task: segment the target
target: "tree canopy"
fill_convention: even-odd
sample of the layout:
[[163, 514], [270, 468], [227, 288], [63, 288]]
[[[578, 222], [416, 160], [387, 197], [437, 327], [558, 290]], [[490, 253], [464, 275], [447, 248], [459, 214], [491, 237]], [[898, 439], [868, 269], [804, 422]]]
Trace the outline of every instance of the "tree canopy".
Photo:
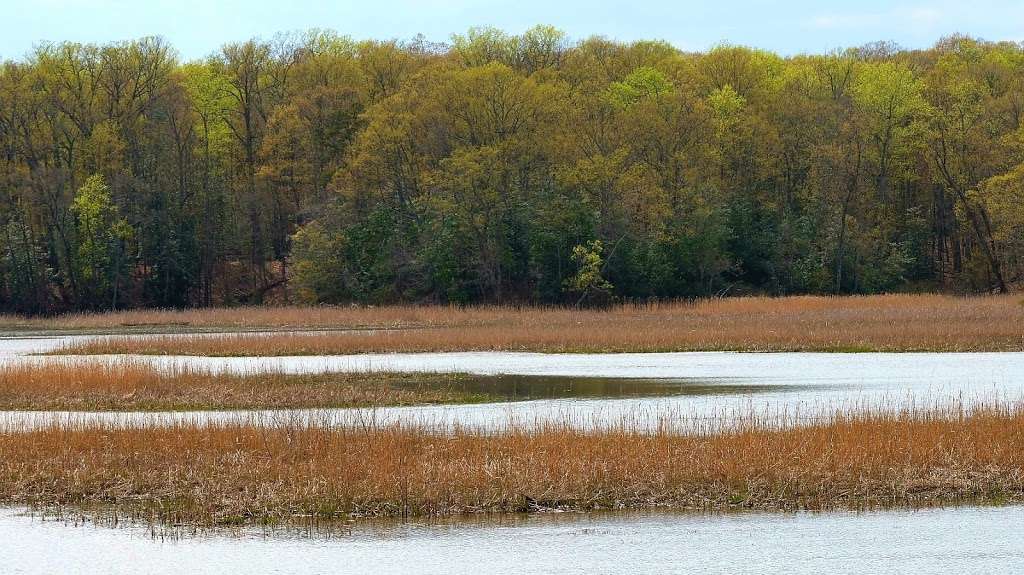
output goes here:
[[1024, 45], [953, 36], [923, 51], [876, 44], [818, 55], [781, 56], [741, 46], [721, 45], [701, 54], [681, 51], [664, 42], [621, 43], [598, 37], [573, 42], [553, 27], [539, 26], [517, 36], [492, 28], [474, 28], [443, 45], [424, 41], [356, 41], [325, 30], [233, 43], [200, 61], [181, 62], [165, 40], [150, 38], [100, 45], [53, 42], [0, 69], [0, 311], [33, 313], [148, 306], [172, 307], [274, 302], [386, 302], [599, 304], [618, 299], [685, 298], [721, 294], [867, 293], [898, 290], [1007, 291], [1024, 283]]

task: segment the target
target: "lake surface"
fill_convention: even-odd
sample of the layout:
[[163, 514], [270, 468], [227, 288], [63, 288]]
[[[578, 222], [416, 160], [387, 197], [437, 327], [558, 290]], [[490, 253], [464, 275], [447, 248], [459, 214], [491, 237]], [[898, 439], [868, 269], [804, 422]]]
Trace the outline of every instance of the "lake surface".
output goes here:
[[4, 573], [21, 574], [235, 574], [422, 573], [435, 574], [524, 573], [565, 574], [637, 573], [656, 574], [681, 573], [871, 573], [970, 574], [1019, 572], [1024, 566], [1024, 541], [1017, 528], [1024, 523], [1023, 507], [998, 507], [904, 511], [704, 515], [694, 514], [552, 514], [445, 523], [359, 523], [330, 537], [289, 532], [210, 533], [178, 538], [154, 538], [148, 528], [75, 525], [26, 517], [13, 510], [0, 510], [0, 564]]
[[[33, 518], [18, 510], [0, 508], [0, 573], [59, 573], [386, 573], [598, 573], [991, 573], [1024, 570], [1024, 541], [1016, 527], [1024, 523], [1024, 507], [968, 508], [856, 513], [753, 513], [712, 515], [653, 513], [542, 514], [456, 520], [440, 523], [363, 521], [332, 531], [332, 537], [289, 530], [204, 533], [179, 537], [155, 537], [146, 527], [106, 527]], [[183, 366], [244, 373], [267, 371], [297, 373], [390, 371], [407, 372], [460, 372], [480, 376], [463, 382], [467, 391], [489, 391], [507, 401], [470, 405], [401, 407], [367, 410], [301, 410], [169, 413], [84, 413], [0, 412], [0, 427], [22, 428], [62, 421], [76, 423], [99, 421], [122, 426], [238, 421], [271, 424], [412, 421], [438, 426], [463, 425], [485, 429], [556, 421], [580, 427], [676, 425], [681, 429], [722, 427], [749, 413], [784, 413], [794, 421], [811, 421], [836, 409], [886, 408], [1024, 398], [1024, 353], [913, 354], [743, 353], [588, 354], [484, 353], [374, 354], [354, 356], [247, 358], [161, 357], [150, 356], [38, 357], [30, 354], [56, 350], [77, 338], [105, 335], [0, 339], [0, 366], [26, 362], [135, 361], [167, 369]]]
[[482, 391], [485, 387], [507, 401], [466, 405], [397, 407], [372, 409], [200, 412], [165, 414], [123, 413], [66, 413], [0, 412], [0, 426], [20, 427], [44, 425], [56, 418], [65, 421], [101, 421], [116, 425], [151, 425], [183, 420], [193, 422], [257, 421], [270, 425], [300, 421], [340, 422], [369, 418], [382, 422], [400, 420], [440, 426], [455, 424], [488, 429], [556, 421], [584, 427], [627, 424], [638, 428], [669, 424], [687, 429], [712, 421], [731, 421], [746, 414], [782, 414], [812, 420], [839, 410], [869, 407], [892, 409], [957, 401], [967, 406], [979, 401], [1024, 399], [1024, 353], [747, 353], [713, 352], [626, 354], [553, 354], [494, 352], [394, 354], [282, 357], [101, 356], [33, 356], [29, 354], [55, 350], [79, 338], [111, 337], [106, 335], [0, 339], [0, 364], [98, 361], [147, 363], [162, 369], [185, 367], [241, 373], [266, 372], [305, 373], [394, 371], [399, 372], [457, 372], [479, 375], [480, 379], [466, 383], [468, 391]]
[[[492, 352], [270, 357], [118, 356], [30, 356], [57, 349], [79, 339], [125, 336], [66, 336], [0, 339], [0, 364], [98, 361], [147, 363], [162, 369], [185, 367], [241, 373], [266, 372], [305, 373], [390, 371], [401, 372], [456, 372], [479, 375], [482, 379], [465, 384], [479, 391], [486, 386], [509, 401], [465, 405], [425, 406], [368, 409], [199, 412], [165, 414], [0, 412], [0, 428], [44, 426], [55, 419], [71, 422], [104, 422], [114, 425], [161, 425], [176, 421], [203, 422], [257, 422], [268, 425], [306, 421], [342, 423], [369, 418], [382, 423], [399, 420], [438, 426], [459, 425], [485, 429], [559, 421], [583, 428], [625, 424], [637, 428], [666, 425], [687, 429], [713, 422], [728, 422], [744, 415], [784, 413], [791, 417], [813, 420], [836, 410], [870, 407], [893, 409], [958, 401], [968, 406], [978, 401], [1024, 398], [1024, 353], [753, 353], [707, 352], [631, 354], [559, 354]], [[132, 335], [136, 338], [169, 336]]]

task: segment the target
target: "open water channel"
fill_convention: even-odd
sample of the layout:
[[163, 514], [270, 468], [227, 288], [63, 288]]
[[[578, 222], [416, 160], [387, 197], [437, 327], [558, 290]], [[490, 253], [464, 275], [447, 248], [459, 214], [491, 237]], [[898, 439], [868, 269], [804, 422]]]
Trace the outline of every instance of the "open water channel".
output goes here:
[[[0, 570], [4, 573], [551, 573], [983, 573], [1024, 571], [1024, 507], [1007, 507], [902, 511], [754, 514], [543, 514], [443, 522], [361, 522], [323, 532], [277, 531], [206, 532], [168, 537], [140, 526], [110, 527], [38, 518], [21, 509], [0, 510]], [[172, 414], [0, 412], [0, 426], [21, 427], [46, 424], [54, 420], [103, 421], [124, 425], [157, 425], [181, 419], [196, 421], [257, 420], [265, 424], [306, 419], [346, 421], [362, 417], [491, 428], [556, 420], [581, 426], [674, 424], [680, 427], [753, 413], [781, 413], [810, 418], [838, 409], [869, 407], [894, 409], [914, 405], [1024, 399], [1024, 353], [862, 353], [713, 353], [604, 354], [450, 353], [254, 358], [130, 356], [129, 361], [150, 362], [161, 368], [184, 366], [239, 372], [270, 371], [305, 373], [354, 371], [457, 372], [481, 376], [465, 384], [496, 388], [508, 401], [472, 405], [403, 407], [368, 410], [329, 410], [194, 412]], [[125, 361], [126, 357], [99, 356], [88, 358], [30, 355], [59, 348], [79, 336], [0, 339], [0, 366], [21, 362]]]

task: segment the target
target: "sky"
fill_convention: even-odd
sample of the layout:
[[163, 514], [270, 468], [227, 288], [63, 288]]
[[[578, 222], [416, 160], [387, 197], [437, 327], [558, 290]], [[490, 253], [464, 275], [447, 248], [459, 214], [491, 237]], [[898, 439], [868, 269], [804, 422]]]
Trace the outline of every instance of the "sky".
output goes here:
[[185, 60], [205, 57], [224, 43], [312, 28], [329, 28], [357, 39], [409, 39], [422, 32], [431, 41], [442, 41], [473, 26], [491, 25], [516, 34], [539, 23], [555, 25], [577, 40], [597, 34], [624, 41], [643, 39], [665, 40], [684, 50], [703, 50], [724, 42], [772, 50], [785, 55], [820, 52], [881, 40], [893, 41], [906, 48], [928, 47], [944, 35], [962, 33], [991, 40], [1024, 41], [1024, 0], [861, 0], [857, 1], [811, 0], [715, 0], [710, 2], [655, 0], [103, 0], [0, 0], [0, 59], [19, 59], [41, 41], [108, 42], [153, 35], [166, 37]]

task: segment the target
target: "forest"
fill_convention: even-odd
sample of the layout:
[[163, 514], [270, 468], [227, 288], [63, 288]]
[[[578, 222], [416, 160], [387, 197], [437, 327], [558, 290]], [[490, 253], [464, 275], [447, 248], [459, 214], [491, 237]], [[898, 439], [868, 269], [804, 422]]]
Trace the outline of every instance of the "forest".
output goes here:
[[158, 36], [110, 44], [46, 43], [0, 67], [0, 312], [32, 314], [148, 307], [169, 308], [243, 304], [476, 303], [600, 306], [613, 301], [642, 301], [747, 294], [849, 294], [933, 291], [960, 293], [1008, 292], [1024, 284], [1024, 44], [951, 36], [922, 51], [879, 43], [817, 55], [786, 56], [730, 44], [693, 54], [659, 41], [620, 42], [600, 37], [574, 41], [553, 27], [539, 26], [519, 35], [478, 27], [440, 44], [425, 40], [357, 41], [324, 29], [229, 44], [202, 60], [184, 61]]

